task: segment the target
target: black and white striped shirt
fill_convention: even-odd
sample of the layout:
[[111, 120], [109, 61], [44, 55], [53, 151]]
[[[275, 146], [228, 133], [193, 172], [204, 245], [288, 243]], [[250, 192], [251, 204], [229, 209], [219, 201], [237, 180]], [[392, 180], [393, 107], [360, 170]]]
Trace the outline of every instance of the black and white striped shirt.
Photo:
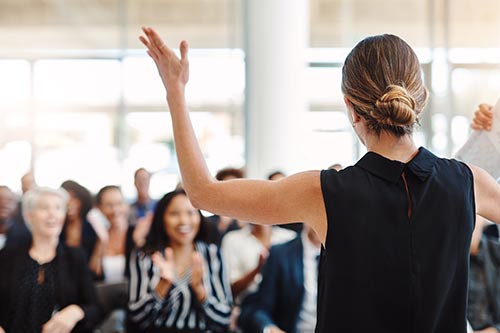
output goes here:
[[195, 245], [196, 251], [200, 253], [203, 259], [204, 284], [207, 294], [206, 300], [200, 304], [189, 285], [190, 271], [174, 283], [164, 299], [155, 292], [155, 288], [160, 279], [159, 271], [153, 264], [150, 256], [139, 250], [134, 250], [131, 255], [130, 262], [130, 280], [129, 309], [130, 319], [138, 325], [141, 330], [170, 331], [175, 330], [213, 332], [226, 332], [229, 324], [232, 305], [232, 297], [229, 280], [219, 249], [213, 244], [208, 245], [198, 241]]

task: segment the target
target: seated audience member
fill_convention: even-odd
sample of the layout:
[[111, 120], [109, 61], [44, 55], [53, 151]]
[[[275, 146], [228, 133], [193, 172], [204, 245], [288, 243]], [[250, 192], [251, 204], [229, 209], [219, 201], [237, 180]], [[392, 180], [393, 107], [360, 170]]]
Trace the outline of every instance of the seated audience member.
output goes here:
[[[295, 231], [295, 232], [299, 233], [301, 232], [304, 224], [299, 222], [297, 223], [280, 224], [279, 227]], [[286, 176], [283, 172], [279, 171], [274, 171], [276, 172], [272, 172], [268, 177], [268, 180], [277, 181], [281, 179], [286, 177]]]
[[132, 252], [130, 263], [129, 319], [137, 326], [139, 332], [227, 332], [231, 310], [232, 298], [225, 266], [218, 248], [213, 244], [207, 244], [204, 240], [206, 224], [200, 211], [193, 207], [184, 191], [174, 191], [165, 195], [156, 206], [151, 229], [144, 248]]
[[257, 293], [244, 302], [242, 312], [239, 319], [239, 323], [244, 332], [295, 333], [314, 333], [316, 322], [317, 286], [318, 276], [318, 267], [321, 242], [311, 227], [305, 226], [301, 234], [293, 240], [283, 244], [273, 246], [262, 272], [262, 280]]
[[32, 235], [32, 241], [30, 245], [17, 248], [4, 248], [0, 253], [0, 332], [14, 333], [29, 332], [83, 332], [90, 333], [101, 317], [101, 313], [91, 275], [84, 252], [79, 248], [70, 247], [59, 241], [65, 218], [67, 201], [67, 193], [63, 190], [56, 190], [45, 188], [36, 188], [25, 193], [23, 200], [23, 214]]
[[[21, 186], [22, 194], [23, 194], [32, 189], [36, 187], [37, 185], [32, 171], [28, 171], [27, 173], [22, 176], [20, 180], [21, 182]], [[22, 212], [22, 201], [19, 201], [16, 213], [15, 220], [17, 224], [24, 226], [26, 224], [25, 223]]]
[[128, 206], [119, 187], [113, 185], [109, 185], [102, 188], [96, 195], [96, 206], [102, 214], [107, 222], [106, 235], [99, 241], [100, 259], [97, 264], [100, 269], [100, 280], [104, 281], [98, 285], [98, 292], [104, 307], [106, 319], [99, 328], [104, 331], [121, 332], [125, 330], [127, 299], [128, 300], [126, 278], [128, 275], [128, 259], [133, 247], [132, 237], [133, 231], [133, 227], [129, 226], [128, 219], [129, 213]]
[[132, 238], [133, 228], [128, 225], [128, 207], [119, 186], [109, 185], [102, 188], [96, 195], [96, 203], [97, 207], [104, 216], [108, 224], [107, 229], [107, 235], [105, 239], [100, 241], [101, 251], [100, 273], [106, 282], [119, 282], [123, 280], [126, 274], [127, 259], [133, 247]]
[[24, 223], [20, 224], [16, 223], [15, 219], [16, 209], [16, 202], [14, 193], [6, 186], [0, 186], [0, 249], [1, 249], [7, 246], [24, 244], [26, 245], [30, 243], [30, 234]]
[[[237, 220], [230, 217], [214, 215], [207, 218], [207, 239], [209, 243], [213, 243], [220, 247], [223, 238], [227, 233], [231, 231], [240, 229], [241, 227], [240, 223]], [[220, 181], [225, 181], [244, 178], [244, 174], [241, 169], [231, 168], [226, 168], [218, 171], [215, 178]]]
[[156, 201], [151, 198], [149, 192], [150, 186], [150, 182], [151, 174], [144, 168], [140, 168], [134, 172], [134, 185], [136, 189], [137, 193], [137, 197], [136, 201], [131, 204], [130, 215], [130, 219], [134, 225], [136, 223], [140, 220], [144, 218], [151, 214], [153, 214]]
[[92, 208], [92, 195], [86, 188], [76, 182], [71, 180], [68, 180], [62, 183], [61, 187], [67, 191], [69, 195], [69, 199], [67, 209], [65, 223], [61, 235], [61, 241], [65, 242], [67, 246], [78, 247], [82, 247], [89, 261], [94, 260], [99, 256], [98, 250], [96, 246], [97, 240], [97, 235], [93, 228], [87, 220], [87, 215]]
[[481, 217], [477, 216], [476, 223], [471, 242], [470, 256], [469, 289], [467, 314], [467, 318], [475, 333], [496, 333], [500, 332], [500, 286], [497, 281], [500, 281], [500, 241], [498, 231], [498, 227], [489, 223]]
[[260, 271], [267, 257], [269, 248], [273, 245], [286, 242], [296, 237], [296, 233], [292, 231], [277, 227], [265, 225], [249, 224], [239, 230], [229, 232], [222, 241], [222, 249], [224, 257], [227, 262], [233, 295], [236, 304], [240, 304], [245, 296], [256, 291], [261, 279]]

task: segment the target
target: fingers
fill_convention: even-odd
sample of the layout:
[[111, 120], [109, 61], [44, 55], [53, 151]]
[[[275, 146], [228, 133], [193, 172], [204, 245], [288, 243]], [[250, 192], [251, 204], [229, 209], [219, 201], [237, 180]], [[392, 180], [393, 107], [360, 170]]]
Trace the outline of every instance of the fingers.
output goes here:
[[479, 109], [475, 111], [471, 126], [474, 130], [490, 130], [493, 122], [493, 117], [492, 106], [487, 104], [480, 104], [478, 108]]
[[[479, 111], [485, 111], [492, 116], [491, 110], [492, 112], [493, 107], [492, 105], [484, 103], [483, 103], [479, 105]], [[489, 110], [490, 112], [488, 112]]]
[[150, 44], [155, 53], [159, 55], [164, 55], [170, 52], [170, 50], [162, 39], [159, 35], [154, 29], [150, 28], [143, 27], [142, 29], [148, 38]]
[[147, 51], [148, 55], [150, 55], [155, 61], [158, 60], [158, 55], [154, 50], [152, 46], [146, 38], [142, 36], [140, 36], [139, 39], [147, 48], [148, 49]]
[[172, 248], [168, 247], [167, 247], [165, 251], [166, 259], [168, 262], [173, 263], [175, 261], [174, 256], [174, 254]]
[[159, 252], [155, 252], [152, 256], [151, 259], [152, 257], [153, 264], [159, 267], [160, 267], [165, 263], [165, 259], [163, 257]]
[[489, 129], [491, 126], [493, 121], [493, 117], [492, 112], [488, 110], [483, 109], [475, 112], [473, 122], [473, 127], [476, 127], [480, 129]]
[[188, 60], [188, 51], [189, 47], [186, 41], [181, 41], [179, 49], [180, 47], [181, 58], [181, 62], [187, 62]]
[[202, 260], [201, 256], [198, 252], [194, 252], [192, 258], [193, 265], [193, 269], [201, 270], [202, 268]]

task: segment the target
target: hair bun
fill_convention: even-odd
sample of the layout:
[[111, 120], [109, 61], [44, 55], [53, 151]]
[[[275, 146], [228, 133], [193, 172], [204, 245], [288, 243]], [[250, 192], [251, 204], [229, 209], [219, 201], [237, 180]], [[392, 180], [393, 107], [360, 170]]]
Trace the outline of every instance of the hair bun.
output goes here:
[[416, 102], [415, 100], [404, 87], [396, 85], [389, 85], [386, 90], [386, 91], [375, 103], [375, 109], [372, 113], [371, 116], [378, 122], [385, 125], [401, 127], [404, 126], [410, 126], [414, 124], [417, 118], [416, 110]]

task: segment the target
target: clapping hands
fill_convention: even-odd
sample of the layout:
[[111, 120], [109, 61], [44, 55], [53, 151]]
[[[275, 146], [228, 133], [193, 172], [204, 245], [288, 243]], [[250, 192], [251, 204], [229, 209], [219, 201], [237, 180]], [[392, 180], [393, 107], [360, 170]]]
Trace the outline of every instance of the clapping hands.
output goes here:
[[[159, 270], [161, 280], [156, 289], [160, 296], [165, 297], [171, 287], [174, 283], [176, 278], [176, 266], [174, 254], [172, 248], [167, 247], [165, 251], [165, 258], [159, 252], [155, 252], [152, 257], [153, 263]], [[200, 302], [204, 301], [206, 297], [206, 292], [203, 283], [203, 260], [201, 256], [198, 252], [194, 252], [192, 256], [192, 260], [190, 282], [190, 286]]]

